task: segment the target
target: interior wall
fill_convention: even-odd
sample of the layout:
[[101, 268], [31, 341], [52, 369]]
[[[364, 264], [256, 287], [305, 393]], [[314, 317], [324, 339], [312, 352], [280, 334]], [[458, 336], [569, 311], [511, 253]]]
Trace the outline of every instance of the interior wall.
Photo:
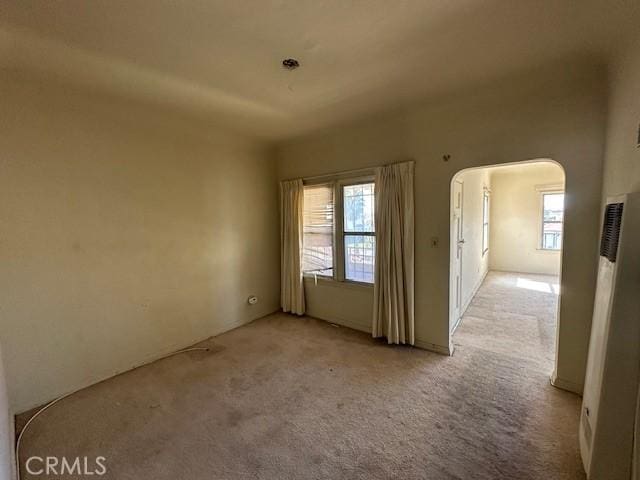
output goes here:
[[489, 268], [489, 252], [483, 253], [482, 237], [483, 225], [483, 197], [485, 189], [491, 189], [489, 169], [471, 169], [463, 172], [455, 178], [463, 183], [463, 207], [462, 226], [464, 242], [462, 252], [462, 304], [461, 313], [465, 311], [482, 282]]
[[[603, 200], [610, 196], [640, 191], [640, 34], [633, 41], [619, 52], [610, 65], [609, 72], [609, 83], [608, 108], [603, 183]], [[640, 470], [640, 451], [637, 447], [631, 452], [631, 440], [634, 426], [636, 438], [640, 435], [638, 418], [634, 423], [633, 405], [635, 398], [621, 395], [619, 404], [615, 406], [615, 414], [626, 420], [630, 430], [626, 432], [604, 430], [602, 444], [615, 448], [618, 453], [624, 452], [632, 453], [631, 465], [620, 464], [611, 466], [609, 462], [602, 462], [591, 466], [592, 473], [597, 469], [604, 475], [611, 474], [611, 478], [623, 478], [623, 472], [629, 475], [624, 467], [630, 466], [637, 475]], [[629, 291], [638, 291], [639, 278], [635, 272], [635, 282], [628, 282]], [[628, 360], [635, 361], [623, 347], [617, 355], [627, 355]], [[629, 322], [638, 322], [637, 316], [628, 315]], [[627, 381], [627, 376], [618, 372], [612, 372], [622, 378]], [[626, 446], [620, 438], [626, 438], [630, 441]], [[627, 382], [626, 386], [633, 385], [633, 382]], [[599, 474], [595, 473], [594, 478]]]
[[[37, 80], [19, 72], [4, 72], [1, 80], [2, 114], [0, 121], [0, 214], [2, 229], [0, 300], [2, 311], [0, 334], [4, 345], [10, 403], [14, 413], [31, 408], [64, 393], [82, 387], [277, 310], [279, 303], [279, 228], [276, 180], [271, 149], [262, 143], [223, 130], [215, 131], [173, 117], [170, 112]], [[261, 299], [257, 305], [249, 306], [246, 299], [253, 293]]]
[[564, 173], [560, 166], [550, 163], [534, 163], [496, 169], [492, 171], [492, 199], [490, 241], [491, 246], [490, 259], [491, 270], [554, 275], [559, 275], [560, 271], [561, 252], [540, 249], [541, 216], [541, 194], [538, 188], [553, 185], [564, 185]]
[[13, 477], [13, 450], [14, 434], [13, 417], [10, 412], [9, 403], [7, 392], [6, 377], [4, 367], [3, 355], [0, 348], [0, 480], [11, 480]]
[[640, 190], [640, 113], [640, 34], [634, 41], [621, 51], [611, 64], [609, 74], [609, 95], [603, 189], [603, 196], [611, 196]]
[[[557, 370], [554, 381], [569, 389], [581, 392], [583, 384], [593, 302], [601, 188], [605, 102], [604, 75], [600, 69], [590, 64], [570, 64], [565, 62], [509, 78], [430, 103], [418, 104], [285, 142], [278, 148], [279, 179], [310, 176], [374, 166], [409, 159], [416, 160], [416, 336], [418, 345], [442, 351], [450, 351], [450, 335], [448, 310], [449, 284], [449, 215], [450, 181], [457, 172], [466, 168], [539, 158], [552, 158], [564, 166], [567, 175], [565, 236]], [[315, 298], [316, 305], [333, 305], [343, 319], [370, 324], [371, 310], [368, 290], [354, 290], [334, 282], [327, 286], [307, 285], [307, 295]], [[310, 304], [308, 314], [324, 318], [321, 312]], [[430, 246], [431, 236], [441, 240], [437, 249]], [[442, 161], [445, 154], [451, 155], [450, 161]]]

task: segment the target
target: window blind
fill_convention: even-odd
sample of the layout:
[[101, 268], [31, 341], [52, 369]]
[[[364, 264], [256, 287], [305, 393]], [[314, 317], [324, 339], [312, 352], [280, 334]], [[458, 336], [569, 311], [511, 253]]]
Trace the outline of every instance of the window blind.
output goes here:
[[333, 276], [333, 250], [334, 228], [334, 190], [332, 185], [313, 185], [304, 187], [303, 232], [303, 243], [302, 266], [303, 272], [326, 276]]

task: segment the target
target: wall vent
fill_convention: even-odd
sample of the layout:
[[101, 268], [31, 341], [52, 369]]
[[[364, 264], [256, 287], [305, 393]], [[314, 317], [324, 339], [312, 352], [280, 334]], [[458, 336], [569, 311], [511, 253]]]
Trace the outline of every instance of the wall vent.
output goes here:
[[624, 203], [611, 203], [606, 206], [604, 218], [600, 249], [600, 256], [606, 257], [609, 261], [614, 262], [616, 261], [619, 239], [623, 208]]

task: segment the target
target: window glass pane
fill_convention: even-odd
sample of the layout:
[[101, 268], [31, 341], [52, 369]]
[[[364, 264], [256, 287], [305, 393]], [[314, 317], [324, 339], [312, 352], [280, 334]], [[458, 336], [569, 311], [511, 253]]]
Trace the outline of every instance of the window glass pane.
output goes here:
[[375, 247], [375, 237], [372, 235], [355, 235], [345, 234], [344, 240], [345, 248], [345, 278], [348, 280], [370, 283], [374, 283]]
[[374, 183], [366, 183], [368, 184], [349, 185], [343, 187], [344, 215], [344, 232], [374, 232], [374, 213], [375, 209], [374, 200]]
[[544, 217], [544, 221], [557, 221], [562, 222], [563, 218], [564, 204], [564, 194], [560, 193], [553, 194], [543, 194]]
[[562, 241], [562, 223], [556, 222], [545, 222], [543, 225], [543, 243], [542, 248], [547, 249], [560, 249]]
[[543, 214], [542, 237], [542, 243], [541, 247], [544, 249], [562, 249], [563, 218], [564, 210], [564, 193], [549, 193], [543, 195]]
[[334, 212], [333, 187], [329, 185], [320, 185], [318, 186], [305, 186], [304, 191], [303, 238], [302, 271], [306, 273], [314, 273], [320, 275], [333, 276], [333, 248]]

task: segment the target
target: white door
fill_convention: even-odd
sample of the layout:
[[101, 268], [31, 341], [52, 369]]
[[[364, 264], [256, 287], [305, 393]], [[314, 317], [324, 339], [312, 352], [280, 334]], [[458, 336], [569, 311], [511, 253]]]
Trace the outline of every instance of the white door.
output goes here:
[[451, 279], [450, 302], [451, 313], [450, 318], [450, 330], [452, 331], [457, 325], [461, 316], [462, 298], [462, 257], [464, 244], [463, 231], [463, 183], [459, 181], [454, 181], [453, 186], [452, 198], [451, 237]]

